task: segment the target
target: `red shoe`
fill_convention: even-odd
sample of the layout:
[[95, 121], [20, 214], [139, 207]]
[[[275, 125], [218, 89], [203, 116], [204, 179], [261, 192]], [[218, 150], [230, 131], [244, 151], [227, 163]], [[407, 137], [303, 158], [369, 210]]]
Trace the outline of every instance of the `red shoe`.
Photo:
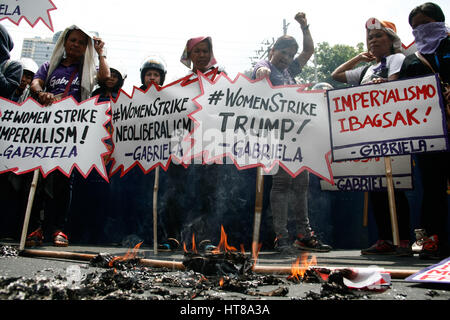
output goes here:
[[396, 249], [392, 242], [388, 240], [378, 240], [375, 244], [370, 247], [366, 249], [361, 250], [361, 254], [364, 255], [389, 255], [394, 254], [396, 253]]
[[67, 247], [69, 244], [68, 238], [66, 234], [65, 234], [61, 231], [56, 231], [53, 235], [53, 240], [54, 246], [61, 247]]
[[421, 259], [425, 259], [438, 260], [442, 258], [441, 249], [440, 251], [438, 236], [436, 235], [432, 235], [432, 236], [425, 238], [422, 248], [421, 252], [419, 254], [419, 258]]
[[44, 240], [43, 233], [43, 232], [41, 228], [38, 228], [27, 236], [25, 244], [26, 247], [30, 247], [41, 246], [43, 243], [43, 238]]

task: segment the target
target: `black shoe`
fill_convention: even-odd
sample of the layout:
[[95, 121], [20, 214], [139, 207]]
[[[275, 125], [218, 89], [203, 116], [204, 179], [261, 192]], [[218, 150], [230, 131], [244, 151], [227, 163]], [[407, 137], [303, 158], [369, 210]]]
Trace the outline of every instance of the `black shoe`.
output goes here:
[[277, 237], [274, 242], [274, 248], [277, 252], [284, 253], [289, 253], [293, 252], [291, 245], [287, 238], [279, 238]]
[[296, 240], [294, 242], [293, 246], [296, 248], [307, 251], [322, 252], [328, 252], [333, 249], [332, 248], [332, 247], [328, 245], [323, 243], [313, 234], [312, 233], [310, 237], [301, 237], [297, 236]]

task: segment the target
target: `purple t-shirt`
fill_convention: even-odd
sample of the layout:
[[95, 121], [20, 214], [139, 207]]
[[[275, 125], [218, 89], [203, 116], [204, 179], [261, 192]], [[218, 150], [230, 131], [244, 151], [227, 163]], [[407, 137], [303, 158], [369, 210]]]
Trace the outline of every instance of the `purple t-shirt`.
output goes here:
[[258, 62], [255, 66], [253, 70], [252, 77], [254, 80], [256, 77], [256, 72], [259, 68], [264, 67], [269, 68], [271, 71], [270, 80], [272, 84], [276, 86], [283, 85], [289, 85], [296, 84], [294, 77], [301, 72], [301, 68], [298, 63], [297, 59], [295, 59], [288, 68], [284, 70], [280, 70], [273, 65], [270, 61], [266, 60], [262, 60]]
[[[60, 63], [58, 66], [52, 73], [48, 79], [45, 89], [45, 91], [52, 93], [56, 95], [64, 93], [65, 90], [73, 73], [75, 72], [75, 75], [71, 84], [68, 94], [72, 96], [79, 102], [81, 101], [81, 96], [80, 85], [81, 81], [78, 70], [81, 68], [81, 64], [73, 64], [69, 66], [65, 66]], [[40, 79], [46, 82], [49, 66], [49, 61], [43, 63], [36, 73], [33, 79]]]

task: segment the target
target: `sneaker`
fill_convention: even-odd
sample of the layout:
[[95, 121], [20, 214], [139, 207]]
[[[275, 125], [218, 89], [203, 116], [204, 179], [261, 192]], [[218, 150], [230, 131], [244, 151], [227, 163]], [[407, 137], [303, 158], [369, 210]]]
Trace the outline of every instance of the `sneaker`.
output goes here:
[[422, 259], [440, 260], [442, 257], [441, 252], [439, 246], [439, 242], [438, 237], [437, 235], [433, 235], [425, 238], [423, 242], [422, 249], [419, 254], [419, 258]]
[[415, 232], [416, 240], [413, 244], [412, 247], [412, 251], [415, 253], [420, 253], [420, 252], [422, 249], [423, 243], [426, 238], [426, 233], [425, 229], [415, 229], [414, 232]]
[[274, 248], [277, 252], [284, 253], [288, 253], [292, 252], [292, 249], [290, 244], [287, 238], [277, 237], [274, 242]]
[[54, 246], [59, 247], [67, 247], [69, 244], [68, 237], [61, 231], [56, 231], [53, 235], [53, 242]]
[[321, 242], [312, 232], [310, 237], [304, 237], [300, 235], [296, 237], [296, 239], [294, 242], [293, 246], [298, 249], [302, 250], [318, 252], [328, 252], [333, 249], [328, 245]]
[[370, 247], [366, 249], [361, 250], [361, 255], [388, 255], [395, 254], [396, 252], [396, 248], [392, 243], [391, 241], [387, 240], [378, 240], [375, 244]]
[[27, 236], [25, 244], [26, 247], [30, 247], [41, 246], [43, 243], [43, 238], [44, 240], [43, 234], [43, 230], [40, 228], [38, 228]]
[[409, 240], [400, 240], [400, 242], [399, 246], [396, 247], [396, 256], [403, 257], [408, 257], [413, 256], [413, 252], [409, 244]]

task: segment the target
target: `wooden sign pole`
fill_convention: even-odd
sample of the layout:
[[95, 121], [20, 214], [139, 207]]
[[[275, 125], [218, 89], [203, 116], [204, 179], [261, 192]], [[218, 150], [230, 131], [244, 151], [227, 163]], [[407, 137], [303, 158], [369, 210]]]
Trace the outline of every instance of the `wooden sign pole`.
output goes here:
[[33, 179], [31, 184], [30, 189], [27, 205], [25, 215], [24, 222], [22, 230], [21, 238], [19, 246], [19, 250], [24, 250], [28, 228], [31, 213], [34, 200], [35, 193], [38, 181], [39, 175], [39, 169], [35, 169], [37, 170], [34, 170]]
[[387, 186], [389, 205], [390, 214], [392, 231], [393, 235], [393, 241], [394, 245], [398, 246], [400, 244], [397, 218], [395, 200], [394, 191], [394, 187], [392, 174], [391, 157], [384, 157], [386, 173], [387, 182]]
[[158, 200], [159, 180], [159, 174], [160, 168], [158, 165], [155, 170], [155, 176], [153, 194], [153, 246], [154, 254], [157, 255], [158, 253], [158, 249], [157, 230], [157, 221], [158, 217], [157, 208], [158, 208], [157, 204]]
[[[263, 206], [263, 200], [264, 178], [262, 168], [258, 166], [257, 170], [256, 185], [255, 208], [254, 223], [253, 234], [252, 249], [252, 253], [255, 254], [259, 245], [260, 232], [261, 218]], [[255, 256], [252, 258], [256, 259]]]

